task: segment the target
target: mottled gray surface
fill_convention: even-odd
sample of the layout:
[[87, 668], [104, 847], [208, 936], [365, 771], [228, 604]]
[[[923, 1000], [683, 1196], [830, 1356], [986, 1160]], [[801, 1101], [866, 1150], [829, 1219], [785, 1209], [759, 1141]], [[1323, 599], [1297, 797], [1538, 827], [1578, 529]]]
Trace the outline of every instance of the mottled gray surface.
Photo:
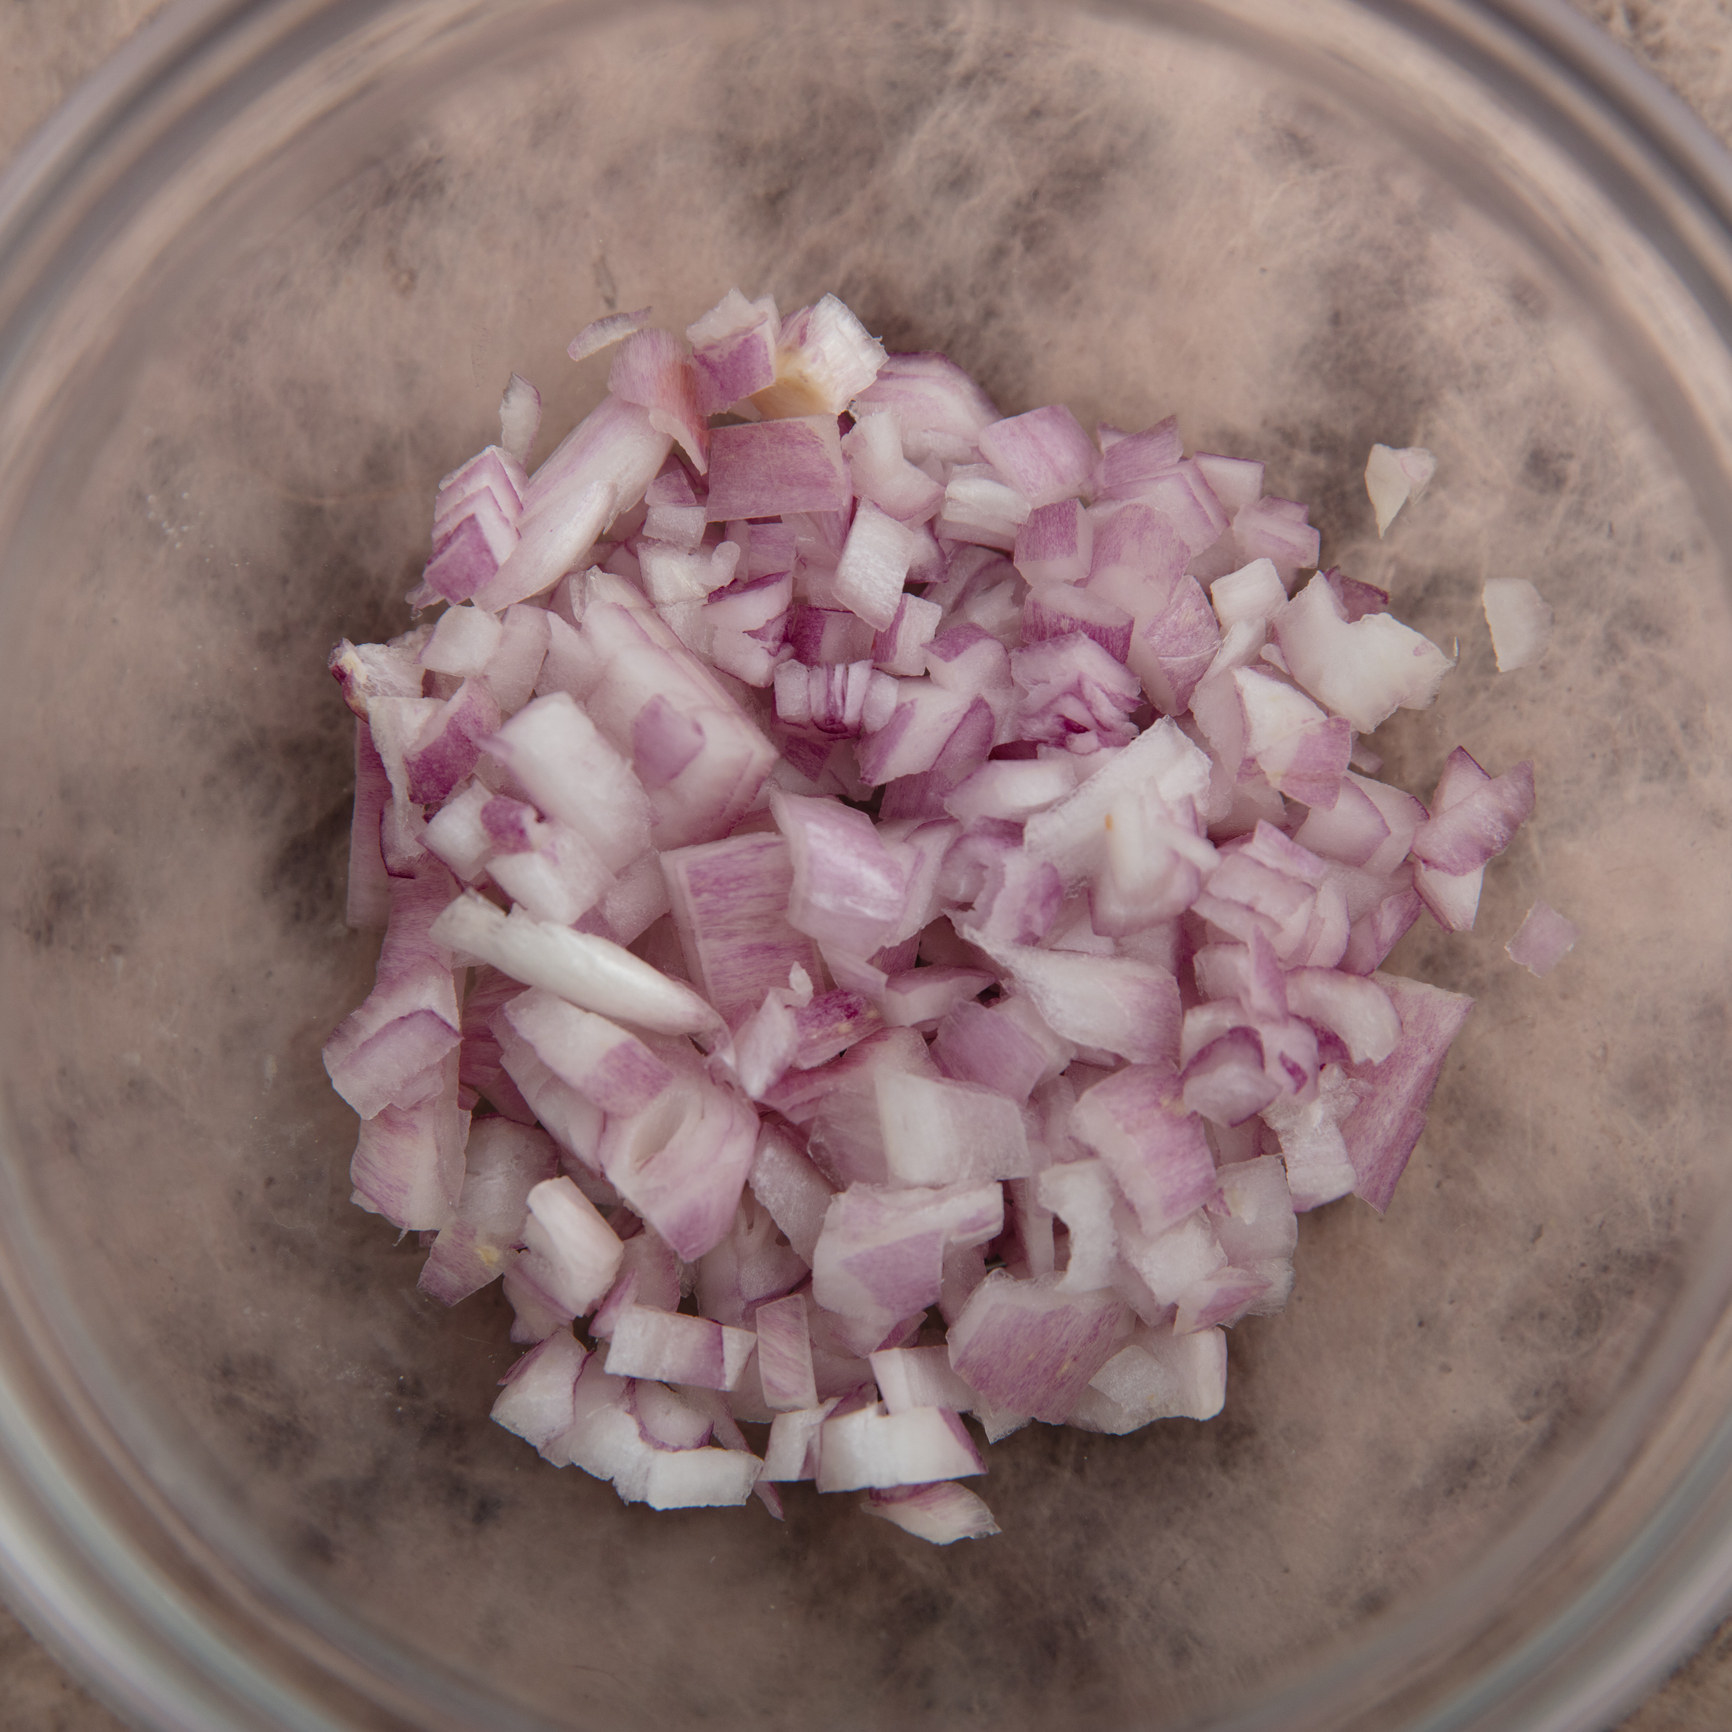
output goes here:
[[[307, 1579], [384, 1628], [538, 1706], [624, 1727], [1161, 1724], [1304, 1666], [1486, 1545], [1554, 1476], [1633, 1373], [1720, 1182], [1705, 1135], [1725, 1122], [1725, 1006], [1730, 638], [1699, 523], [1590, 333], [1526, 257], [1362, 119], [1195, 44], [986, 22], [860, 31], [838, 92], [822, 44], [712, 10], [639, 14], [574, 55], [524, 60], [374, 142], [369, 167], [304, 218], [262, 209], [205, 241], [222, 274], [157, 303], [102, 414], [72, 429], [88, 462], [69, 523], [39, 554], [45, 582], [0, 649], [0, 708], [24, 750], [6, 776], [19, 868], [0, 889], [7, 1080], [47, 1215], [91, 1244], [80, 1277], [117, 1362], [141, 1371], [163, 1424], [191, 1431], [199, 1472]], [[340, 927], [348, 730], [320, 665], [329, 639], [390, 631], [436, 475], [485, 438], [499, 382], [513, 366], [541, 383], [555, 432], [600, 385], [560, 355], [571, 329], [603, 309], [651, 301], [681, 324], [732, 280], [794, 300], [834, 286], [895, 346], [947, 345], [1012, 410], [1054, 398], [1131, 425], [1177, 408], [1189, 442], [1271, 458], [1273, 486], [1316, 502], [1327, 557], [1395, 591], [1400, 612], [1463, 654], [1437, 710], [1386, 729], [1393, 768], [1422, 790], [1458, 739], [1491, 764], [1538, 756], [1542, 816], [1492, 875], [1474, 936], [1410, 941], [1401, 964], [1482, 999], [1444, 1078], [1434, 1125], [1385, 1221], [1352, 1204], [1308, 1222], [1290, 1313], [1237, 1330], [1227, 1414], [1110, 1443], [1041, 1428], [995, 1449], [987, 1490], [1006, 1536], [943, 1554], [796, 1492], [784, 1528], [751, 1511], [648, 1516], [572, 1472], [556, 1476], [481, 1417], [509, 1351], [493, 1296], [444, 1315], [413, 1294], [414, 1252], [346, 1205], [347, 1113], [324, 1090], [317, 1045], [366, 984], [369, 948]], [[1499, 680], [1475, 596], [1494, 570], [1536, 575], [1561, 622], [1544, 667]], [[1441, 457], [1435, 489], [1377, 544], [1357, 473], [1377, 438], [1429, 444]], [[56, 68], [143, 9], [14, 5], [0, 30]], [[1512, 970], [1500, 945], [1541, 893], [1591, 933], [1548, 982]], [[1729, 1666], [1712, 1652], [1635, 1721], [1642, 1732], [1721, 1726]], [[8, 1695], [17, 1727], [103, 1725], [55, 1680]], [[1619, 8], [1613, 27], [1669, 52], [1709, 7]], [[49, 745], [33, 723], [46, 702], [78, 719]]]

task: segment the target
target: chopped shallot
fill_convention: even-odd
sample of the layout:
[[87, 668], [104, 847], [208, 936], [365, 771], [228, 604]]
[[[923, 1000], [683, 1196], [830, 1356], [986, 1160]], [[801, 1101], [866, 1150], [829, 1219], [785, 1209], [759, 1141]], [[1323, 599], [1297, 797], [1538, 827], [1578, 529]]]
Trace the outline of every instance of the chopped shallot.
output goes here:
[[1435, 474], [1436, 461], [1431, 452], [1422, 448], [1395, 449], [1383, 444], [1373, 445], [1365, 470], [1365, 482], [1376, 516], [1378, 532], [1380, 539], [1403, 505], [1422, 494]]
[[1544, 656], [1553, 625], [1553, 612], [1530, 581], [1520, 578], [1488, 578], [1483, 589], [1483, 607], [1492, 638], [1498, 671], [1507, 673], [1536, 663]]
[[[1453, 658], [1390, 615], [1385, 592], [1321, 563], [1305, 505], [1265, 494], [1259, 461], [1184, 450], [1177, 422], [1091, 435], [1059, 404], [1006, 417], [945, 357], [889, 354], [835, 296], [789, 314], [734, 290], [681, 335], [612, 313], [572, 340], [574, 360], [612, 350], [607, 395], [529, 474], [542, 399], [514, 373], [500, 405], [501, 438], [439, 484], [431, 555], [411, 603], [444, 611], [388, 645], [339, 644], [329, 663], [358, 722], [348, 919], [385, 932], [374, 989], [325, 1045], [331, 1082], [363, 1119], [351, 1169], [355, 1201], [428, 1245], [419, 1288], [449, 1306], [499, 1280], [525, 1354], [505, 1377], [492, 1417], [541, 1452], [657, 1509], [761, 1502], [780, 1520], [780, 1483], [863, 1493], [867, 1512], [936, 1545], [1000, 1531], [975, 1490], [990, 1444], [1035, 1421], [1113, 1435], [1222, 1408], [1229, 1327], [1287, 1302], [1300, 1213], [1353, 1193], [1385, 1210], [1470, 999], [1384, 971], [1384, 958], [1424, 908], [1448, 931], [1472, 927], [1486, 868], [1534, 809], [1533, 769], [1449, 756], [1428, 805], [1378, 780], [1366, 735], [1398, 709], [1428, 706]], [[1539, 659], [1551, 614], [1525, 579], [1491, 579], [1483, 599], [1502, 670]], [[1430, 453], [1375, 446], [1365, 475], [1381, 532], [1433, 476]], [[1575, 943], [1576, 927], [1537, 902], [1507, 951], [1542, 975]]]
[[1545, 976], [1573, 948], [1579, 935], [1579, 928], [1542, 901], [1537, 901], [1530, 909], [1517, 932], [1504, 948], [1511, 959], [1536, 976]]

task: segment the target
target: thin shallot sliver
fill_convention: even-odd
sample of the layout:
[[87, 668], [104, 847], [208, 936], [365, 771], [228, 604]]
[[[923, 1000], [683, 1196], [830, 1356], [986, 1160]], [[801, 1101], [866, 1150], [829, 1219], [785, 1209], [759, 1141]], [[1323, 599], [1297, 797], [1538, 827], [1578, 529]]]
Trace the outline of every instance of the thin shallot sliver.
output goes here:
[[720, 1027], [720, 1018], [700, 996], [608, 939], [532, 919], [515, 909], [509, 916], [475, 892], [464, 891], [433, 924], [433, 937], [478, 960], [487, 962], [526, 985], [541, 987], [584, 1009], [665, 1034], [712, 1033]]
[[988, 1537], [1002, 1532], [987, 1505], [974, 1491], [951, 1480], [925, 1485], [870, 1491], [862, 1504], [866, 1512], [887, 1521], [913, 1535], [935, 1545], [948, 1545], [963, 1539]]
[[571, 340], [567, 351], [571, 361], [580, 362], [623, 340], [646, 326], [653, 310], [650, 306], [632, 312], [608, 314], [588, 324]]
[[1482, 601], [1499, 672], [1509, 672], [1538, 663], [1544, 656], [1553, 626], [1553, 611], [1529, 580], [1521, 578], [1490, 578], [1484, 585]]
[[1403, 505], [1422, 494], [1435, 474], [1436, 458], [1422, 447], [1395, 449], [1378, 443], [1373, 446], [1365, 469], [1365, 482], [1376, 516], [1378, 532], [1380, 539]]
[[[1425, 903], [1447, 929], [1471, 926], [1484, 872], [1534, 805], [1529, 765], [1493, 777], [1458, 748], [1426, 807], [1369, 777], [1381, 760], [1354, 736], [1430, 699], [1454, 659], [1391, 616], [1387, 592], [1323, 563], [1304, 504], [1264, 495], [1261, 463], [1185, 452], [1177, 421], [1090, 437], [1060, 405], [1005, 417], [944, 357], [890, 356], [833, 295], [787, 317], [734, 291], [680, 337], [617, 313], [578, 334], [574, 359], [618, 343], [603, 402], [526, 476], [541, 400], [515, 373], [500, 404], [502, 439], [450, 473], [435, 496], [433, 554], [413, 603], [450, 603], [440, 619], [386, 645], [340, 645], [331, 665], [360, 721], [351, 916], [387, 926], [376, 990], [326, 1045], [332, 1080], [365, 1117], [352, 1168], [356, 1202], [433, 1241], [422, 1286], [449, 1304], [502, 1274], [515, 1340], [540, 1343], [507, 1380], [499, 1421], [656, 1509], [762, 1501], [781, 1519], [773, 1480], [869, 1489], [868, 1510], [937, 1545], [998, 1530], [959, 1476], [985, 1470], [961, 1413], [996, 1441], [1034, 1418], [1108, 1434], [1221, 1407], [1227, 1325], [1281, 1309], [1291, 1288], [1298, 1214], [1352, 1190], [1385, 1208], [1469, 1000], [1374, 971]], [[1551, 613], [1526, 579], [1496, 578], [1484, 594], [1500, 670], [1539, 659]], [[1380, 531], [1432, 478], [1430, 453], [1377, 446], [1366, 471]], [[1569, 950], [1576, 929], [1540, 902], [1507, 949], [1539, 974]], [[761, 1463], [739, 1424], [771, 1424]]]
[[1536, 976], [1543, 976], [1550, 972], [1574, 946], [1579, 936], [1579, 928], [1542, 901], [1535, 901], [1517, 932], [1505, 947], [1510, 958]]

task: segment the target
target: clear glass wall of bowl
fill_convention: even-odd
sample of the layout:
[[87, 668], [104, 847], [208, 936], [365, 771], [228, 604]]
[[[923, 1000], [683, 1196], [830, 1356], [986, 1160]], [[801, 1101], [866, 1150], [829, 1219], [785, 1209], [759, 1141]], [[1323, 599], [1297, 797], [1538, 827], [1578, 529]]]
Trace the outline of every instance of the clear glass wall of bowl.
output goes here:
[[[1724, 170], [1647, 90], [1599, 62], [1553, 7], [1227, 0], [1210, 5], [197, 5], [171, 15], [15, 175], [0, 220], [0, 710], [5, 726], [0, 1004], [4, 1179], [0, 1542], [14, 1595], [111, 1698], [161, 1727], [1283, 1727], [1582, 1727], [1606, 1717], [1693, 1636], [1728, 1577], [1727, 1161], [1732, 639], [1723, 566], [1732, 439]], [[537, 1461], [485, 1418], [512, 1351], [496, 1294], [446, 1313], [415, 1295], [416, 1248], [347, 1204], [352, 1118], [325, 1087], [318, 1048], [370, 980], [372, 946], [341, 923], [352, 733], [322, 666], [330, 642], [400, 630], [438, 476], [493, 436], [499, 390], [514, 369], [541, 387], [549, 443], [600, 394], [604, 373], [562, 353], [588, 318], [645, 303], [679, 328], [734, 284], [792, 306], [834, 289], [894, 348], [945, 348], [1011, 412], [1054, 400], [1125, 427], [1177, 412], [1187, 445], [1266, 458], [1273, 491], [1312, 502], [1328, 561], [1393, 592], [1399, 613], [1462, 658], [1438, 705], [1379, 734], [1392, 777], [1423, 792], [1456, 742], [1492, 765], [1535, 759], [1540, 813], [1490, 879], [1473, 935], [1410, 937], [1394, 964], [1478, 998], [1389, 1216], [1347, 1203], [1306, 1222], [1291, 1309], [1235, 1330], [1227, 1412], [1113, 1441], [1035, 1426], [991, 1451], [999, 1540], [932, 1552], [837, 1500], [795, 1496], [783, 1526], [754, 1510], [654, 1515]], [[1477, 598], [1488, 575], [1531, 576], [1558, 617], [1544, 665], [1499, 678]], [[1433, 491], [1380, 543], [1359, 478], [1372, 442], [1428, 445], [1440, 458]], [[1539, 896], [1583, 926], [1578, 950], [1544, 982], [1509, 965], [1501, 946]]]

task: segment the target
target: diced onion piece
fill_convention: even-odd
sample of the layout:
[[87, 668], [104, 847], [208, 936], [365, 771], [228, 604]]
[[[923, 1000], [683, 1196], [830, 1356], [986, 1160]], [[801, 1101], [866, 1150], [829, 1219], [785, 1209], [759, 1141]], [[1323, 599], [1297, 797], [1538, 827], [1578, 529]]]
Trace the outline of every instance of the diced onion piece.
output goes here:
[[510, 377], [500, 403], [501, 447], [520, 464], [525, 463], [539, 431], [542, 413], [541, 395], [530, 382], [514, 372]]
[[422, 650], [419, 659], [421, 666], [432, 671], [466, 677], [482, 673], [499, 646], [503, 632], [502, 622], [495, 616], [468, 604], [449, 607], [436, 624], [432, 635]]
[[637, 502], [666, 459], [672, 438], [654, 425], [647, 410], [609, 396], [551, 453], [530, 479], [518, 541], [494, 574], [472, 592], [476, 604], [494, 612], [547, 590], [588, 551], [617, 513]]
[[823, 1403], [809, 1408], [776, 1413], [764, 1461], [763, 1478], [776, 1483], [815, 1479], [816, 1463], [822, 1426], [840, 1398], [833, 1397]]
[[1288, 667], [1297, 683], [1327, 708], [1346, 719], [1359, 732], [1371, 732], [1398, 708], [1428, 707], [1453, 660], [1419, 634], [1385, 614], [1368, 615], [1351, 624], [1328, 581], [1317, 575], [1274, 617], [1274, 629]]
[[834, 417], [814, 416], [722, 427], [712, 431], [707, 515], [711, 521], [843, 510], [849, 501], [847, 473]]
[[640, 1379], [636, 1381], [630, 1397], [644, 1439], [657, 1448], [676, 1451], [697, 1450], [708, 1444], [715, 1431], [714, 1421], [692, 1404], [689, 1397], [660, 1382]]
[[982, 971], [941, 966], [909, 970], [889, 977], [880, 1001], [885, 1021], [893, 1026], [920, 1027], [939, 1022], [959, 1005], [972, 1000], [993, 983], [993, 976]]
[[981, 453], [1033, 508], [1054, 505], [1086, 490], [1097, 462], [1093, 444], [1068, 408], [1051, 405], [998, 421], [983, 429], [978, 437]]
[[1354, 1063], [1379, 1063], [1393, 1052], [1402, 1034], [1400, 1020], [1388, 994], [1376, 981], [1329, 969], [1299, 968], [1288, 975], [1285, 981], [1287, 1002], [1294, 1013], [1341, 1037]]
[[775, 378], [777, 342], [781, 321], [772, 296], [750, 302], [734, 288], [717, 305], [687, 329], [686, 335], [693, 348], [693, 363], [699, 380], [700, 406], [705, 414], [714, 414], [770, 385]]
[[799, 1293], [758, 1306], [754, 1320], [757, 1341], [758, 1371], [767, 1406], [779, 1412], [813, 1407], [818, 1404], [806, 1301]]
[[418, 1281], [419, 1290], [451, 1306], [503, 1275], [510, 1249], [517, 1243], [527, 1217], [529, 1192], [538, 1184], [556, 1176], [559, 1157], [549, 1137], [537, 1127], [521, 1125], [499, 1116], [473, 1121], [464, 1150], [464, 1175], [455, 1213], [440, 1229]]
[[1003, 1229], [1003, 1201], [1000, 1186], [991, 1184], [887, 1189], [855, 1183], [831, 1200], [813, 1254], [813, 1294], [825, 1310], [874, 1326], [880, 1340], [892, 1324], [937, 1302], [942, 1284], [942, 1262], [946, 1247], [985, 1243]]
[[549, 1297], [568, 1309], [568, 1316], [584, 1316], [607, 1292], [618, 1272], [623, 1249], [616, 1235], [570, 1178], [562, 1176], [539, 1182], [528, 1194], [528, 1219], [524, 1228], [523, 1272]]
[[638, 857], [650, 843], [650, 806], [640, 782], [626, 762], [567, 693], [556, 691], [533, 700], [495, 732], [486, 747], [488, 754], [507, 766], [544, 812], [584, 835], [607, 865], [616, 871]]
[[762, 1461], [748, 1453], [714, 1447], [657, 1453], [651, 1463], [643, 1500], [653, 1509], [739, 1506], [748, 1499], [762, 1471]]
[[1114, 1218], [1118, 1192], [1110, 1172], [1103, 1160], [1071, 1161], [1044, 1170], [1035, 1181], [1035, 1194], [1040, 1205], [1064, 1223], [1068, 1236], [1067, 1263], [1058, 1285], [1067, 1292], [1093, 1292], [1112, 1286], [1116, 1269], [1118, 1244]]
[[434, 922], [433, 937], [531, 986], [542, 987], [579, 1007], [666, 1034], [714, 1032], [721, 1019], [698, 995], [609, 940], [541, 922], [514, 910], [509, 916], [474, 892], [465, 892]]
[[1176, 1057], [1181, 1008], [1177, 982], [1165, 968], [1128, 957], [1075, 955], [1023, 945], [983, 945], [1027, 996], [1048, 1026], [1058, 1034], [1083, 1046], [1104, 1049], [1138, 1064]]
[[549, 991], [533, 988], [510, 1001], [500, 1013], [519, 1036], [526, 1040], [549, 1069], [606, 1113], [629, 1115], [641, 1111], [673, 1082], [673, 1072], [636, 1037], [604, 1018], [576, 1007]]
[[707, 1319], [630, 1305], [614, 1322], [605, 1366], [612, 1376], [641, 1377], [725, 1391], [735, 1388], [756, 1343], [752, 1332], [725, 1327]]
[[1483, 608], [1492, 637], [1495, 657], [1499, 672], [1512, 671], [1538, 663], [1546, 651], [1553, 625], [1552, 610], [1529, 580], [1520, 578], [1493, 578], [1486, 580], [1482, 596]]
[[609, 1117], [597, 1150], [603, 1172], [622, 1197], [685, 1260], [694, 1261], [719, 1244], [731, 1226], [755, 1155], [757, 1120], [748, 1103], [728, 1089], [696, 1078], [679, 1080], [637, 1114]]
[[1573, 948], [1579, 935], [1579, 928], [1542, 901], [1536, 901], [1529, 910], [1517, 932], [1505, 947], [1510, 958], [1537, 976], [1545, 976]]
[[1213, 1328], [1182, 1335], [1144, 1329], [1099, 1369], [1071, 1416], [1071, 1423], [1093, 1430], [1122, 1435], [1159, 1418], [1182, 1417], [1204, 1420], [1214, 1417], [1224, 1405], [1227, 1361], [1225, 1330]]
[[1198, 452], [1193, 460], [1226, 511], [1236, 513], [1255, 502], [1261, 496], [1265, 465], [1257, 461]]
[[546, 1458], [552, 1445], [570, 1429], [575, 1418], [575, 1385], [588, 1355], [568, 1328], [556, 1330], [514, 1364], [502, 1383], [502, 1392], [494, 1404], [491, 1415], [494, 1422], [531, 1443]]
[[1089, 575], [1093, 550], [1094, 521], [1080, 499], [1063, 499], [1034, 510], [1019, 528], [1013, 546], [1013, 562], [1031, 586], [1052, 584], [1081, 585]]
[[1293, 1208], [1305, 1212], [1352, 1193], [1358, 1180], [1339, 1127], [1352, 1110], [1364, 1089], [1337, 1066], [1325, 1066], [1319, 1073], [1317, 1096], [1306, 1103], [1289, 1097], [1272, 1102], [1260, 1116], [1278, 1138]]
[[909, 458], [918, 463], [937, 455], [953, 462], [970, 460], [978, 448], [979, 435], [999, 414], [984, 391], [959, 367], [940, 354], [897, 354], [886, 356], [872, 383], [858, 394], [852, 407], [854, 413], [882, 408], [896, 417]]
[[586, 325], [568, 345], [568, 356], [575, 362], [580, 362], [643, 329], [652, 315], [653, 309], [646, 307], [633, 312], [608, 314]]
[[457, 1209], [463, 1177], [463, 1153], [468, 1117], [459, 1107], [456, 1054], [420, 1073], [416, 1088], [425, 1091], [402, 1105], [388, 1104], [362, 1122], [351, 1164], [352, 1199], [406, 1231], [438, 1231], [445, 1227]]
[[1191, 1214], [1215, 1193], [1215, 1169], [1199, 1116], [1185, 1107], [1174, 1071], [1161, 1066], [1130, 1066], [1094, 1085], [1081, 1096], [1069, 1123], [1071, 1134], [1101, 1155], [1146, 1232], [1158, 1235]]
[[717, 842], [663, 853], [661, 861], [688, 971], [723, 1017], [734, 1026], [758, 1006], [768, 991], [787, 984], [791, 968], [801, 968], [809, 978], [822, 976], [822, 965], [812, 937], [795, 929], [786, 917], [795, 876], [787, 839], [775, 833], [748, 833]]
[[878, 1075], [876, 1086], [877, 1103], [889, 1174], [893, 1183], [922, 1186], [1027, 1176], [1032, 1169], [1022, 1118], [1014, 1102], [988, 1090], [960, 1083], [889, 1072]]
[[798, 416], [837, 416], [873, 383], [886, 358], [882, 344], [872, 337], [848, 307], [832, 294], [826, 294], [817, 304], [786, 316], [779, 331], [773, 383], [752, 394], [753, 405], [767, 418]]
[[788, 922], [819, 941], [867, 955], [884, 943], [902, 915], [907, 886], [905, 874], [885, 847], [869, 817], [837, 800], [817, 800], [776, 791], [771, 794], [771, 810], [789, 846], [792, 872]]
[[832, 589], [836, 599], [879, 632], [888, 629], [895, 620], [916, 545], [912, 532], [867, 500], [858, 507], [834, 575]]
[[1365, 483], [1373, 506], [1380, 539], [1406, 501], [1417, 498], [1425, 491], [1435, 472], [1436, 460], [1430, 452], [1422, 448], [1395, 449], [1382, 444], [1372, 446], [1365, 470]]
[[1275, 1259], [1291, 1256], [1297, 1244], [1297, 1223], [1284, 1167], [1280, 1157], [1269, 1155], [1224, 1166], [1218, 1172], [1218, 1197], [1209, 1205], [1218, 1242], [1233, 1262], [1248, 1268]]
[[832, 1187], [793, 1142], [785, 1131], [767, 1125], [760, 1134], [749, 1178], [753, 1193], [769, 1212], [798, 1255], [810, 1265], [833, 1192]]
[[355, 788], [350, 837], [345, 922], [351, 929], [379, 929], [387, 926], [390, 911], [392, 875], [386, 866], [382, 846], [382, 824], [393, 799], [389, 775], [364, 719], [357, 716], [355, 727]]
[[1215, 580], [1210, 586], [1211, 601], [1223, 631], [1247, 621], [1268, 622], [1286, 604], [1287, 592], [1272, 561], [1264, 557]]
[[820, 1492], [919, 1485], [985, 1473], [985, 1465], [957, 1415], [939, 1407], [915, 1408], [892, 1414], [877, 1406], [830, 1418], [822, 1426], [817, 1477]]
[[994, 1536], [1001, 1531], [985, 1502], [969, 1489], [950, 1480], [932, 1484], [870, 1491], [862, 1506], [869, 1514], [879, 1517], [932, 1544], [947, 1545], [960, 1540]]
[[1111, 1292], [1067, 1293], [1055, 1275], [1020, 1282], [1002, 1270], [993, 1272], [977, 1287], [949, 1332], [951, 1367], [990, 1404], [1052, 1423], [1064, 1423], [1090, 1381], [1113, 1352], [1125, 1314], [1124, 1302]]
[[676, 441], [697, 473], [703, 476], [708, 466], [708, 427], [699, 402], [699, 389], [688, 354], [672, 333], [647, 328], [630, 334], [615, 354], [609, 373], [609, 391], [614, 398], [646, 409], [652, 427]]
[[881, 1349], [868, 1356], [883, 1401], [889, 1413], [895, 1414], [923, 1407], [939, 1407], [962, 1413], [970, 1409], [978, 1399], [974, 1391], [951, 1369], [946, 1348], [939, 1346]]
[[1357, 1193], [1381, 1213], [1386, 1209], [1400, 1175], [1424, 1127], [1424, 1112], [1452, 1042], [1473, 1009], [1473, 999], [1408, 979], [1382, 974], [1375, 978], [1392, 999], [1402, 1024], [1401, 1038], [1392, 1054], [1378, 1064], [1352, 1067], [1352, 1073], [1369, 1087], [1341, 1126], [1342, 1135], [1357, 1176]]

